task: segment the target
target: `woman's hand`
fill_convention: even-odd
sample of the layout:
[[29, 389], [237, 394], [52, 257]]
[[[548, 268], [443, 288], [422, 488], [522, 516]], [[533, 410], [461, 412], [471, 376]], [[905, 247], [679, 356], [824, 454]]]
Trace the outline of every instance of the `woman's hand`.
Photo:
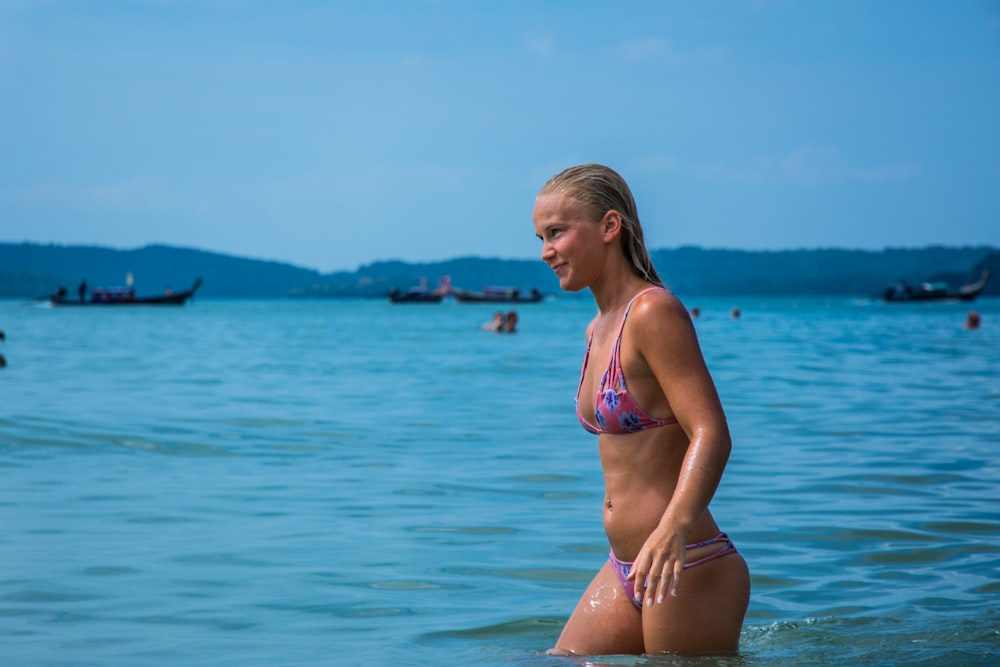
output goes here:
[[626, 579], [634, 583], [634, 599], [643, 601], [647, 607], [663, 603], [667, 595], [676, 596], [680, 578], [684, 568], [688, 533], [675, 527], [661, 525], [650, 534], [637, 556], [633, 566]]

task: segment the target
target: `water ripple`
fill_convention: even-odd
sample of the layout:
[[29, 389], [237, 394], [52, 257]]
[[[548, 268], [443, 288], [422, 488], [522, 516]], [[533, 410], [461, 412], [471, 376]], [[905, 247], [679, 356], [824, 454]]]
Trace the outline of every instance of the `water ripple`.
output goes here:
[[[567, 300], [524, 311], [518, 337], [483, 336], [478, 327], [491, 311], [447, 305], [433, 311], [395, 309], [381, 302], [208, 302], [174, 312], [82, 313], [0, 307], [8, 332], [22, 331], [3, 379], [4, 414], [0, 419], [0, 469], [5, 475], [0, 521], [0, 628], [5, 652], [28, 664], [174, 665], [331, 664], [331, 656], [348, 656], [352, 664], [567, 664], [544, 654], [608, 551], [600, 523], [602, 484], [594, 439], [579, 431], [571, 404], [592, 304]], [[846, 302], [741, 299], [744, 319], [732, 323], [728, 301], [704, 301], [697, 329], [730, 421], [735, 447], [712, 510], [750, 564], [753, 592], [739, 658], [609, 657], [598, 664], [661, 665], [993, 664], [999, 649], [997, 606], [1000, 526], [995, 509], [1000, 435], [1000, 340], [988, 323], [1000, 321], [1000, 302], [983, 301], [984, 328], [974, 335], [961, 329], [962, 311], [953, 308], [891, 309]]]

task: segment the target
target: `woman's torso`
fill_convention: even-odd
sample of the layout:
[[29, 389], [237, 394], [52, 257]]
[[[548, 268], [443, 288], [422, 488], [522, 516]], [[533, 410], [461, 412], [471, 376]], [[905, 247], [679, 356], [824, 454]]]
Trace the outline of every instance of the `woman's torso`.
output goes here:
[[[645, 541], [660, 521], [673, 495], [687, 449], [688, 440], [681, 427], [674, 425], [626, 435], [602, 435], [599, 439], [599, 450], [605, 485], [603, 523], [609, 542], [617, 557], [626, 561], [633, 560]], [[691, 529], [688, 542], [699, 542], [717, 535], [720, 531], [710, 512], [706, 510]]]
[[[675, 422], [630, 433], [616, 434], [604, 433], [599, 436], [599, 451], [605, 481], [604, 524], [607, 535], [616, 556], [624, 560], [632, 560], [660, 520], [672, 497], [689, 443], [689, 438], [680, 425]], [[579, 386], [578, 407], [581, 419], [592, 424], [597, 424], [595, 412], [596, 395], [609, 365], [620, 333], [619, 361], [622, 375], [626, 378], [628, 395], [650, 418], [671, 420], [674, 416], [658, 382], [635, 345], [628, 328], [637, 316], [634, 306], [623, 324], [624, 310], [593, 322], [589, 344], [589, 358]], [[693, 527], [689, 536], [692, 541], [702, 541], [720, 532], [707, 509]]]

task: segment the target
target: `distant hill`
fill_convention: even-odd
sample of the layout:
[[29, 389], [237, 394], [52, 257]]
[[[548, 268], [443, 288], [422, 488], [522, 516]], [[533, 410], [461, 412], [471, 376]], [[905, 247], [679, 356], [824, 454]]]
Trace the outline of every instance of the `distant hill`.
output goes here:
[[0, 296], [20, 296], [27, 297], [51, 294], [59, 286], [65, 286], [72, 294], [81, 280], [86, 279], [89, 286], [123, 286], [130, 271], [134, 276], [136, 293], [159, 293], [168, 288], [176, 290], [189, 287], [198, 276], [205, 280], [198, 296], [241, 297], [277, 297], [287, 295], [290, 291], [321, 281], [321, 274], [317, 271], [277, 262], [249, 259], [192, 249], [155, 245], [129, 250], [121, 250], [99, 247], [0, 243]]
[[[870, 296], [881, 293], [885, 287], [903, 280], [911, 284], [927, 281], [945, 281], [956, 286], [977, 280], [988, 257], [1000, 257], [996, 249], [988, 247], [952, 247], [933, 246], [916, 249], [891, 248], [880, 251], [832, 249], [813, 249], [768, 251], [709, 250], [693, 247], [651, 252], [654, 265], [677, 294], [710, 295], [809, 295]], [[1000, 294], [1000, 273], [994, 272], [986, 293]]]
[[[192, 249], [158, 245], [123, 251], [103, 247], [0, 243], [0, 297], [35, 297], [52, 293], [60, 285], [73, 292], [82, 278], [91, 286], [122, 286], [129, 271], [134, 275], [136, 292], [143, 294], [186, 288], [200, 276], [204, 281], [199, 297], [382, 297], [395, 287], [404, 289], [425, 280], [432, 285], [448, 274], [454, 286], [475, 290], [490, 285], [516, 286], [526, 291], [534, 286], [549, 294], [561, 294], [553, 272], [538, 259], [511, 260], [469, 257], [422, 263], [383, 261], [361, 266], [359, 270], [326, 274], [285, 263], [244, 258]], [[994, 275], [986, 294], [1000, 294], [1000, 251], [990, 247], [934, 247], [872, 251], [829, 249], [770, 251], [742, 251], [685, 247], [652, 251], [653, 262], [668, 285], [679, 295], [793, 295], [872, 296], [903, 278], [910, 283], [942, 280], [956, 285], [973, 280], [987, 267]]]

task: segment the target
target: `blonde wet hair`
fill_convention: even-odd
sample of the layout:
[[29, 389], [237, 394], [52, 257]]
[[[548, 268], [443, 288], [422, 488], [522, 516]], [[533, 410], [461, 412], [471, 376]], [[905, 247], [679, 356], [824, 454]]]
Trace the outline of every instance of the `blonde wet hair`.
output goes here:
[[555, 175], [544, 184], [539, 194], [558, 193], [569, 197], [581, 203], [596, 221], [600, 221], [608, 211], [615, 210], [620, 216], [622, 221], [621, 246], [626, 259], [633, 270], [638, 276], [655, 285], [663, 287], [663, 282], [654, 267], [645, 244], [636, 204], [629, 186], [619, 174], [607, 166], [592, 163], [570, 167]]

